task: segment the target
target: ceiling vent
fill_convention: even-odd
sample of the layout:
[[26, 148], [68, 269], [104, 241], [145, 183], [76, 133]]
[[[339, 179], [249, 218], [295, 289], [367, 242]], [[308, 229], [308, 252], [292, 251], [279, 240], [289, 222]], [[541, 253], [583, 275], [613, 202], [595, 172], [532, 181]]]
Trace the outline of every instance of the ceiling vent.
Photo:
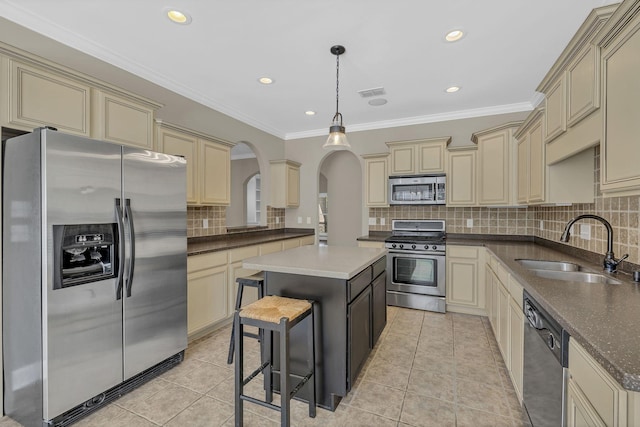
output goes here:
[[386, 94], [385, 88], [381, 87], [377, 87], [379, 88], [375, 88], [356, 91], [363, 98], [368, 98], [376, 96], [378, 96]]

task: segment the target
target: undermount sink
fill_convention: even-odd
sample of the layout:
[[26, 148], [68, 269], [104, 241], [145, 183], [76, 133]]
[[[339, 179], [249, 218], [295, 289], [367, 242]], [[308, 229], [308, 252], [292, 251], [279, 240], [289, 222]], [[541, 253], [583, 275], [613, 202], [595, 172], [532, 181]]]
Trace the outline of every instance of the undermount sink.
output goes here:
[[514, 259], [524, 267], [528, 269], [543, 270], [557, 271], [564, 272], [575, 272], [581, 270], [581, 266], [577, 264], [571, 262], [557, 261], [539, 260], [531, 259]]
[[622, 282], [602, 274], [585, 272], [583, 271], [566, 271], [535, 269], [530, 269], [531, 273], [540, 277], [557, 280], [586, 283], [615, 284], [621, 284]]

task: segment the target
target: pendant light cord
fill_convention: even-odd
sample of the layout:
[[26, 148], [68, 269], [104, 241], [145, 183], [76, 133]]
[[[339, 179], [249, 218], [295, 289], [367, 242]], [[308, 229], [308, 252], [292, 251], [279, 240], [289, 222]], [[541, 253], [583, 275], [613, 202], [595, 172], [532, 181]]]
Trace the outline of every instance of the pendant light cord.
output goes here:
[[336, 114], [333, 119], [337, 119], [337, 118], [339, 114], [339, 60], [340, 54], [337, 54], [336, 57]]

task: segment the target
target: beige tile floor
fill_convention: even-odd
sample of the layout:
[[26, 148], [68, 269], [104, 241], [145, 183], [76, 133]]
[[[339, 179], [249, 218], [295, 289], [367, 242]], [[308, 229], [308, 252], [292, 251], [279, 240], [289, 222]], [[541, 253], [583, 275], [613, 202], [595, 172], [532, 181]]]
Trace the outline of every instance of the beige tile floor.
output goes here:
[[[315, 419], [308, 418], [307, 404], [295, 401], [292, 405], [292, 426], [406, 427], [439, 426], [475, 427], [524, 426], [521, 409], [509, 378], [487, 318], [450, 313], [442, 314], [389, 307], [387, 326], [351, 392], [343, 400], [335, 412], [319, 408]], [[145, 427], [150, 426], [187, 427], [234, 426], [233, 367], [226, 364], [230, 327], [226, 327], [190, 345], [182, 364], [77, 423], [76, 427]], [[245, 426], [279, 426], [278, 412], [246, 402], [244, 413]], [[246, 373], [258, 366], [258, 343], [246, 337]], [[262, 396], [260, 379], [250, 382], [250, 391], [258, 397]], [[0, 420], [0, 427], [14, 427], [19, 425], [6, 417]]]

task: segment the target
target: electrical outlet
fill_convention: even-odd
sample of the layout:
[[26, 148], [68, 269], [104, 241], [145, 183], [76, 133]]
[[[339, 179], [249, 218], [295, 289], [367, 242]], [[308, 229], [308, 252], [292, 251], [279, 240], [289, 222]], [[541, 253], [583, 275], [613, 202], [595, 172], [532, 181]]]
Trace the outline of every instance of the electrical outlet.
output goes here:
[[580, 227], [580, 238], [584, 240], [591, 240], [591, 228], [590, 224], [581, 224]]
[[204, 229], [208, 229], [208, 219], [203, 219], [203, 227]]
[[466, 227], [469, 228], [473, 228], [473, 219], [467, 219], [466, 222]]
[[280, 223], [280, 218], [276, 216], [275, 219], [275, 223], [278, 224]]
[[368, 221], [368, 225], [376, 225], [376, 218], [374, 217], [369, 217]]
[[386, 222], [384, 217], [381, 217], [380, 220], [380, 225], [384, 226], [385, 224], [386, 226]]
[[544, 230], [544, 221], [542, 220], [540, 220], [539, 224], [539, 228], [540, 230]]
[[311, 217], [307, 217], [306, 219], [306, 223], [309, 224], [311, 224]]
[[302, 224], [302, 217], [300, 216], [298, 217], [297, 218], [297, 222], [298, 224]]

